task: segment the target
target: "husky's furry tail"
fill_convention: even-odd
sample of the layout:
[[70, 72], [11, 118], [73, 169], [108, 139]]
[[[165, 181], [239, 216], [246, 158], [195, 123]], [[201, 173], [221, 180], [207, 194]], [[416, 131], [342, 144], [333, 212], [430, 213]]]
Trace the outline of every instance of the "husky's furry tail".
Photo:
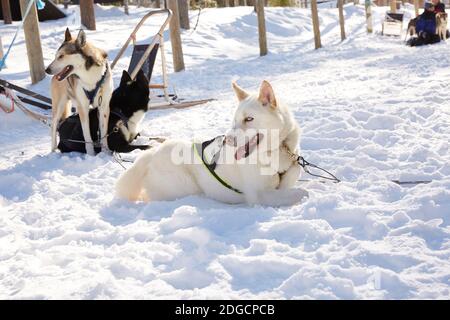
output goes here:
[[122, 199], [126, 199], [130, 201], [138, 201], [140, 200], [147, 201], [148, 197], [144, 194], [143, 189], [143, 182], [147, 175], [147, 170], [150, 158], [153, 152], [150, 149], [138, 157], [134, 164], [123, 173], [121, 175], [118, 180], [116, 184], [116, 196]]

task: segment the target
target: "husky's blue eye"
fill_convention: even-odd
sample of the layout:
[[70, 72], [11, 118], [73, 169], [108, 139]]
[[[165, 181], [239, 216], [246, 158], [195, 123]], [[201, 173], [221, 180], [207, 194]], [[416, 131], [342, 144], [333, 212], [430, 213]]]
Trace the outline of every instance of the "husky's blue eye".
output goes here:
[[254, 118], [252, 117], [247, 117], [243, 120], [246, 122], [250, 122], [254, 120]]

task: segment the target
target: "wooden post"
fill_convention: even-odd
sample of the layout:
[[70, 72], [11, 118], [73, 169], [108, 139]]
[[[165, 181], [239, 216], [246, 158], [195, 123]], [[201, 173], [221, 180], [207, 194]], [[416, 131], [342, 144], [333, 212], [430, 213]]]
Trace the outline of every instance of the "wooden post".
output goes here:
[[1, 60], [4, 56], [2, 43], [1, 36], [0, 37], [0, 58]]
[[[43, 56], [41, 44], [39, 26], [36, 6], [34, 2], [27, 16], [23, 22], [23, 26], [25, 37], [26, 46], [32, 84], [37, 83], [45, 77], [45, 69], [43, 60]], [[35, 0], [20, 0], [20, 5], [22, 17], [25, 17], [25, 12], [28, 6], [29, 2]]]
[[94, 7], [94, 0], [80, 0], [80, 7], [81, 23], [89, 30], [96, 30], [96, 25]]
[[367, 31], [368, 33], [372, 33], [373, 31], [372, 21], [371, 4], [371, 0], [365, 0], [366, 21], [367, 27]]
[[64, 9], [68, 9], [68, 7], [70, 0], [64, 0]]
[[390, 0], [390, 12], [392, 13], [396, 13], [396, 0]]
[[129, 15], [129, 5], [128, 0], [123, 0], [124, 8], [124, 13], [127, 15]]
[[178, 0], [179, 16], [180, 23], [180, 27], [183, 29], [188, 30], [190, 29], [189, 18], [189, 0]]
[[2, 11], [3, 15], [4, 24], [12, 24], [12, 18], [11, 13], [10, 4], [9, 0], [1, 0]]
[[343, 10], [343, 1], [345, 0], [338, 0], [339, 19], [340, 24], [341, 38], [342, 41], [345, 40], [346, 37], [345, 32], [345, 20]]
[[319, 23], [318, 13], [317, 4], [317, 0], [311, 0], [311, 8], [312, 18], [314, 37], [315, 45], [315, 49], [321, 48], [321, 41]]
[[267, 55], [268, 51], [267, 47], [266, 30], [265, 20], [264, 5], [264, 0], [256, 0], [257, 15], [258, 23], [259, 42], [260, 52], [260, 56], [262, 56]]
[[185, 69], [183, 53], [180, 32], [180, 28], [178, 6], [178, 0], [167, 0], [168, 9], [170, 9], [173, 14], [169, 24], [170, 32], [170, 38], [172, 47], [172, 51], [174, 71], [177, 72], [181, 71]]
[[225, 7], [230, 7], [230, 0], [225, 0]]
[[415, 13], [416, 17], [419, 15], [419, 0], [414, 0]]
[[234, 0], [234, 7], [238, 7], [239, 5], [239, 0]]

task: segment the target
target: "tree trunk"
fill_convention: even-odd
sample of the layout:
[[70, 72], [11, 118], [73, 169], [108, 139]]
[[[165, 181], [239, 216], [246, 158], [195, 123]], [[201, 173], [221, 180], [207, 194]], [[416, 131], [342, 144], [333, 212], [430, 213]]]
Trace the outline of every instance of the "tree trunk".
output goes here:
[[4, 24], [12, 24], [12, 18], [11, 13], [10, 4], [9, 0], [1, 0], [2, 10], [4, 22]]
[[415, 13], [416, 17], [419, 15], [419, 0], [414, 0]]
[[0, 60], [4, 57], [3, 48], [1, 37], [0, 35]]
[[170, 38], [172, 47], [172, 51], [174, 71], [177, 72], [181, 71], [185, 69], [184, 61], [180, 31], [178, 4], [177, 0], [167, 0], [168, 8], [172, 11], [173, 15], [171, 19], [169, 27], [170, 29]]
[[321, 48], [321, 40], [319, 22], [317, 4], [317, 0], [311, 0], [311, 6], [312, 18], [314, 37], [315, 45], [315, 49]]
[[392, 13], [396, 13], [396, 0], [390, 0], [390, 12]]
[[368, 33], [372, 33], [373, 31], [372, 21], [371, 4], [371, 0], [365, 0], [366, 21], [367, 27], [367, 31]]
[[180, 23], [180, 27], [183, 29], [188, 30], [190, 29], [189, 18], [189, 0], [178, 0], [179, 15]]
[[130, 1], [126, 0], [123, 0], [124, 9], [124, 13], [127, 15], [129, 15], [129, 4], [128, 2]]
[[346, 37], [345, 32], [345, 20], [343, 10], [343, 4], [344, 0], [338, 0], [339, 18], [341, 35], [341, 39], [342, 41], [345, 40]]
[[96, 30], [96, 25], [94, 7], [94, 0], [80, 0], [80, 7], [81, 23], [89, 30]]
[[267, 55], [268, 51], [267, 47], [266, 30], [265, 20], [264, 5], [264, 0], [257, 0], [257, 8], [258, 26], [259, 38], [260, 56], [262, 56]]

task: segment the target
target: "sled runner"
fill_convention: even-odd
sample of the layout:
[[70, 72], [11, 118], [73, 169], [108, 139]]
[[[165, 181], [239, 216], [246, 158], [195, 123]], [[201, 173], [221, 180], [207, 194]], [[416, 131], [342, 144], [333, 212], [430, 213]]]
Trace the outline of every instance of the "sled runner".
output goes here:
[[386, 12], [385, 19], [382, 24], [382, 35], [393, 36], [401, 36], [402, 32], [403, 20], [404, 14], [402, 13], [398, 13]]
[[[0, 109], [6, 113], [11, 113], [15, 111], [15, 107], [21, 110], [26, 115], [33, 119], [41, 122], [46, 125], [49, 125], [50, 117], [33, 111], [28, 108], [25, 103], [36, 106], [43, 109], [51, 109], [51, 106], [41, 102], [28, 98], [32, 97], [36, 99], [43, 100], [46, 102], [51, 99], [47, 98], [31, 91], [12, 84], [4, 80], [0, 79]], [[29, 97], [19, 96], [15, 92], [15, 91], [23, 93], [28, 95]]]
[[46, 110], [51, 110], [51, 99], [27, 89], [21, 87], [2, 79], [0, 79], [0, 92], [6, 92], [6, 88], [16, 91], [23, 95], [17, 95], [17, 98], [23, 102], [40, 108]]
[[[185, 101], [179, 98], [176, 94], [169, 94], [168, 89], [168, 79], [165, 54], [164, 49], [164, 43], [163, 34], [170, 21], [173, 13], [167, 9], [162, 9], [158, 10], [153, 10], [146, 14], [137, 25], [124, 44], [111, 64], [111, 69], [113, 69], [132, 41], [133, 45], [133, 51], [128, 71], [133, 80], [138, 72], [142, 68], [150, 83], [148, 88], [156, 90], [162, 90], [162, 94], [152, 96], [149, 106], [152, 109], [179, 108], [185, 108], [205, 103], [214, 99], [208, 99], [189, 101]], [[166, 15], [165, 19], [158, 31], [153, 37], [149, 44], [136, 44], [136, 34], [148, 18], [155, 15]], [[151, 78], [158, 52], [160, 50], [163, 84], [158, 84], [151, 83]]]

